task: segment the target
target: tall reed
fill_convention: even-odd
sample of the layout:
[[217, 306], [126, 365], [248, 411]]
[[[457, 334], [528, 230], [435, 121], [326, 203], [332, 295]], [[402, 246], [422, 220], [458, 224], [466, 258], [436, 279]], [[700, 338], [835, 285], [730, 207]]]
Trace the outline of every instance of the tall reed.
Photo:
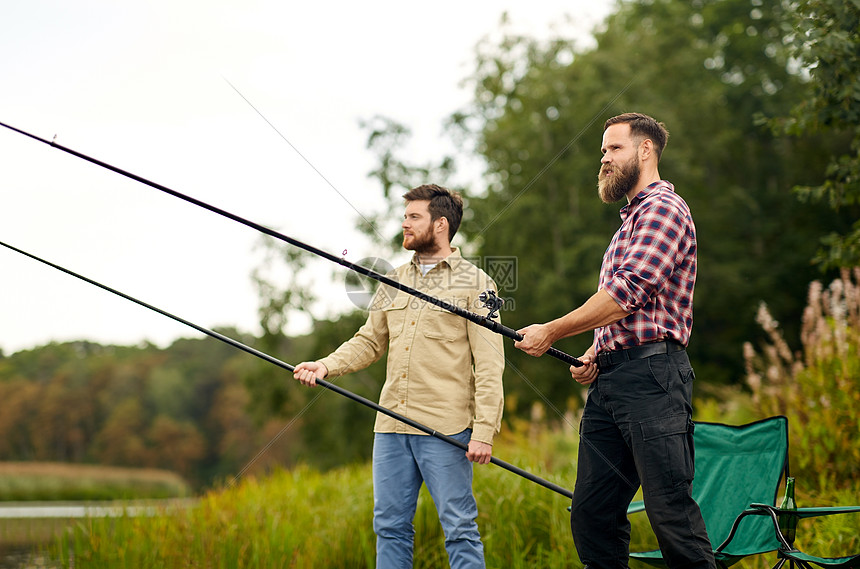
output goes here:
[[860, 285], [860, 267], [850, 271], [846, 270], [826, 288], [819, 282], [812, 283], [809, 289], [808, 304], [804, 311], [801, 330], [802, 352], [792, 353], [777, 323], [762, 303], [756, 319], [768, 334], [768, 340], [757, 352], [749, 342], [744, 347], [748, 384], [751, 390], [753, 404], [761, 415], [785, 414], [789, 417], [791, 462], [797, 477], [816, 488], [838, 487], [843, 488], [855, 486], [860, 478]]

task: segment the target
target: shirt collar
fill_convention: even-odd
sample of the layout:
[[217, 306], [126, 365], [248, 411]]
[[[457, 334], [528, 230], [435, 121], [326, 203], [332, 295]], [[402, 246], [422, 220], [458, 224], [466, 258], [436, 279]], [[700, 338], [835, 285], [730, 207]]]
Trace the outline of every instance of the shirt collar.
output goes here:
[[666, 190], [674, 192], [674, 186], [669, 182], [665, 180], [659, 180], [649, 185], [638, 193], [630, 202], [621, 208], [620, 213], [623, 219], [637, 206], [649, 196], [662, 190]]
[[[452, 253], [445, 258], [439, 261], [437, 264], [445, 263], [453, 270], [462, 259], [462, 257], [459, 248], [455, 247], [452, 247]], [[411, 263], [417, 270], [419, 267], [419, 260], [416, 252], [411, 259]]]

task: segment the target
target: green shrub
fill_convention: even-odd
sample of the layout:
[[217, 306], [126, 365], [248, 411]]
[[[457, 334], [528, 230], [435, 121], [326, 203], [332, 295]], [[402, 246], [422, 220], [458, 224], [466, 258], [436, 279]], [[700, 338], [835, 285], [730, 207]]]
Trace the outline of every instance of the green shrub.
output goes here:
[[855, 487], [860, 476], [860, 286], [860, 268], [845, 272], [827, 288], [817, 281], [810, 285], [808, 303], [803, 316], [801, 337], [803, 353], [792, 353], [778, 326], [763, 303], [756, 318], [768, 335], [769, 340], [758, 354], [748, 342], [744, 347], [748, 384], [751, 388], [753, 405], [762, 416], [782, 414], [789, 418], [792, 473], [796, 475], [800, 486], [807, 485], [812, 489]]

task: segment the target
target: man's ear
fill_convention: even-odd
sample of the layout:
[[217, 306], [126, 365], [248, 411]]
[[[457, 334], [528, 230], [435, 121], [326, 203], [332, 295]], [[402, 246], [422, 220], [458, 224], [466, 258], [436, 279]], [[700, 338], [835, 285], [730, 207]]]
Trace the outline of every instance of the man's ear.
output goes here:
[[651, 139], [645, 138], [641, 143], [638, 150], [639, 151], [640, 159], [643, 160], [647, 159], [654, 151], [653, 142]]
[[435, 221], [434, 226], [435, 230], [438, 231], [444, 230], [447, 234], [448, 228], [448, 221], [446, 217], [442, 216]]

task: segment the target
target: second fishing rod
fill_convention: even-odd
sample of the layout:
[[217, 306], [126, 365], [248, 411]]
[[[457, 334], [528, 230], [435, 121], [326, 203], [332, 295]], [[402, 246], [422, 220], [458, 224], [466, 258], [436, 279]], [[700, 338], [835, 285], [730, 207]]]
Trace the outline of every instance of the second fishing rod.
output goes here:
[[[227, 218], [318, 256], [338, 264], [348, 269], [413, 296], [466, 319], [476, 324], [516, 341], [521, 341], [524, 337], [513, 329], [503, 325], [489, 317], [477, 314], [427, 294], [363, 266], [356, 264], [267, 227], [132, 173], [77, 151], [1, 122], [1, 126], [79, 158], [109, 170], [197, 206]], [[546, 353], [570, 365], [579, 367], [584, 364], [578, 359], [551, 346]], [[493, 303], [492, 295], [488, 295], [487, 300]]]
[[[194, 329], [206, 335], [291, 372], [296, 371], [294, 366], [218, 332], [208, 329], [118, 290], [4, 242], [0, 241], [1, 246], [125, 299], [151, 310]], [[423, 424], [391, 410], [328, 381], [317, 379], [316, 383], [321, 386], [414, 428], [426, 434], [443, 441], [462, 450], [467, 451], [468, 445]], [[489, 462], [566, 497], [572, 499], [572, 492], [567, 489], [493, 456]]]

